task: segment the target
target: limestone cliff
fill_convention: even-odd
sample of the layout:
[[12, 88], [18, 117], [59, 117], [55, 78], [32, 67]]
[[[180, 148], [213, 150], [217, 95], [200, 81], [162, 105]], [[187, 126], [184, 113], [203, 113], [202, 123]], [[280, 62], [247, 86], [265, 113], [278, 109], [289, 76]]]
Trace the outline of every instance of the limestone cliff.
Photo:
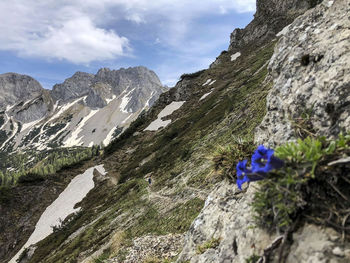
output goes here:
[[[299, 17], [279, 34], [280, 38], [269, 64], [269, 74], [274, 83], [272, 88], [267, 97], [267, 113], [262, 122], [258, 127], [255, 134], [255, 140], [259, 143], [277, 145], [297, 137], [292, 121], [298, 119], [306, 110], [312, 112], [310, 119], [315, 134], [330, 136], [349, 131], [350, 109], [350, 81], [349, 77], [350, 69], [350, 52], [349, 48], [350, 34], [350, 3], [345, 0], [326, 1]], [[225, 262], [243, 262], [254, 255], [258, 256], [255, 262], [265, 262], [262, 256], [273, 250], [278, 241], [279, 236], [254, 226], [253, 212], [251, 206], [253, 195], [257, 188], [253, 184], [244, 192], [239, 191], [236, 186], [223, 183], [218, 185], [215, 190], [211, 192], [201, 213], [193, 223], [185, 239], [185, 246], [177, 262]], [[311, 224], [305, 224], [292, 237], [292, 244], [285, 262], [348, 262], [350, 258], [350, 244], [341, 242], [341, 234], [330, 228], [324, 228]], [[214, 238], [219, 238], [220, 242], [216, 247], [209, 249], [202, 254], [197, 252], [198, 246]], [[278, 256], [269, 259], [273, 262], [281, 262]]]

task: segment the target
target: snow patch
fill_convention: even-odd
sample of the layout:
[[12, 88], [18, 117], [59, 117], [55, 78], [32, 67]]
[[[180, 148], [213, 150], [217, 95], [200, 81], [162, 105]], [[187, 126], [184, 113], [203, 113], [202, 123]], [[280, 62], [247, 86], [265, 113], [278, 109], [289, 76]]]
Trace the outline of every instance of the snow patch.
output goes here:
[[209, 84], [209, 83], [213, 80], [209, 79], [201, 86], [205, 86]]
[[203, 100], [213, 92], [214, 91], [211, 91], [207, 93], [202, 96], [199, 100], [199, 101]]
[[63, 221], [66, 217], [72, 213], [77, 212], [81, 209], [79, 208], [74, 208], [75, 205], [83, 200], [90, 190], [94, 188], [93, 173], [94, 169], [97, 169], [101, 174], [105, 175], [106, 173], [103, 165], [99, 165], [88, 169], [84, 173], [77, 176], [70, 182], [66, 188], [52, 204], [46, 208], [44, 212], [41, 216], [35, 227], [34, 231], [25, 244], [9, 262], [10, 263], [15, 263], [16, 261], [23, 251], [23, 250], [31, 245], [35, 244], [45, 238], [53, 232], [52, 226], [56, 226], [60, 224], [61, 220]]
[[133, 114], [131, 114], [123, 120], [121, 124], [124, 124], [128, 121], [126, 120], [129, 120]]
[[213, 85], [216, 81], [217, 80], [213, 80], [213, 81], [209, 83], [209, 86]]
[[125, 113], [129, 113], [128, 112], [126, 108], [127, 104], [130, 102], [131, 98], [132, 97], [129, 97], [131, 93], [136, 89], [134, 88], [130, 91], [123, 97], [119, 107], [121, 111], [121, 112]]
[[107, 135], [105, 139], [104, 141], [103, 139], [103, 144], [106, 146], [110, 143], [113, 137], [113, 135], [115, 131], [117, 128], [118, 127], [114, 127], [114, 128], [110, 130], [110, 131]]
[[170, 115], [175, 111], [179, 109], [185, 102], [186, 101], [181, 101], [179, 102], [173, 102], [165, 107], [158, 115], [158, 118], [154, 121], [146, 128], [145, 127], [144, 131], [157, 131], [159, 128], [164, 127], [165, 127], [171, 123], [171, 120], [169, 120], [163, 121], [162, 118]]
[[153, 96], [154, 92], [155, 91], [152, 91], [150, 96], [146, 103], [144, 109], [146, 107], [150, 107], [150, 104], [149, 103]]
[[106, 102], [108, 104], [116, 98], [117, 96], [113, 94], [112, 98], [108, 99], [107, 97]]
[[[59, 107], [58, 106], [59, 110], [59, 111], [53, 115], [50, 119], [50, 121], [52, 121], [56, 119], [61, 115], [67, 110], [71, 107], [78, 102], [82, 100], [85, 100], [87, 96], [83, 97], [85, 98], [80, 98], [70, 103], [68, 103]], [[56, 103], [58, 103], [57, 101]]]
[[42, 119], [39, 119], [29, 123], [23, 123], [22, 126], [22, 131], [24, 131], [29, 128], [31, 128], [44, 119], [45, 118], [40, 118]]
[[14, 127], [13, 132], [9, 138], [3, 143], [0, 149], [3, 149], [9, 141], [10, 141], [14, 138], [17, 133], [19, 128], [18, 123], [14, 121], [12, 117], [9, 119], [11, 119]]
[[329, 1], [324, 4], [328, 7], [331, 7], [334, 3], [334, 1]]
[[238, 52], [232, 55], [231, 56], [231, 61], [234, 61], [242, 55], [240, 54], [242, 53]]

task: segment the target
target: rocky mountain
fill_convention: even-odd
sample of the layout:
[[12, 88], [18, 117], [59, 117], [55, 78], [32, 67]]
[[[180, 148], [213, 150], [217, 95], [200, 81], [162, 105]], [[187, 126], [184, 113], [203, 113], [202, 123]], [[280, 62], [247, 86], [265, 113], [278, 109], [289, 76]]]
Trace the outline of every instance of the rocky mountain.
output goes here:
[[112, 70], [105, 68], [98, 71], [96, 75], [80, 72], [76, 73], [61, 84], [55, 85], [51, 91], [42, 88], [39, 83], [30, 77], [12, 73], [0, 75], [0, 109], [1, 138], [0, 140], [1, 150], [9, 152], [14, 150], [33, 149], [44, 150], [61, 146], [65, 147], [74, 146], [89, 146], [102, 144], [106, 145], [136, 118], [143, 110], [148, 109], [164, 90], [156, 74], [144, 67], [137, 67], [128, 69]]
[[0, 90], [1, 94], [0, 101], [0, 109], [4, 109], [8, 106], [18, 102], [19, 101], [24, 99], [28, 99], [39, 95], [43, 92], [43, 89], [39, 82], [32, 78], [31, 77], [14, 73], [7, 73], [5, 74], [0, 74]]
[[[350, 262], [350, 224], [349, 220], [350, 180], [349, 156], [350, 152], [349, 118], [350, 114], [349, 77], [350, 2], [346, 0], [324, 1], [308, 1], [258, 0], [256, 17], [245, 29], [235, 30], [228, 50], [222, 52], [209, 69], [189, 74], [183, 74], [175, 87], [160, 95], [151, 108], [139, 117], [116, 139], [111, 142], [102, 155], [79, 165], [66, 168], [40, 182], [31, 182], [30, 186], [37, 191], [47, 190], [45, 204], [28, 201], [38, 199], [34, 190], [29, 192], [23, 210], [19, 193], [25, 185], [21, 184], [0, 196], [0, 262], [8, 262], [27, 242], [47, 204], [54, 201], [68, 181], [100, 164], [105, 166], [106, 174], [94, 171], [94, 187], [77, 206], [81, 208], [78, 213], [69, 216], [47, 236], [21, 253], [20, 262], [38, 263], [93, 262], [115, 263], [154, 262], [202, 263], [223, 262]], [[258, 173], [264, 180], [244, 184], [241, 191], [235, 183], [239, 177], [236, 166], [239, 161], [250, 158], [259, 143], [273, 147], [280, 147], [280, 159], [284, 155], [284, 168], [270, 173]], [[62, 181], [59, 187], [51, 185], [58, 177]], [[243, 173], [251, 173], [247, 167]]]

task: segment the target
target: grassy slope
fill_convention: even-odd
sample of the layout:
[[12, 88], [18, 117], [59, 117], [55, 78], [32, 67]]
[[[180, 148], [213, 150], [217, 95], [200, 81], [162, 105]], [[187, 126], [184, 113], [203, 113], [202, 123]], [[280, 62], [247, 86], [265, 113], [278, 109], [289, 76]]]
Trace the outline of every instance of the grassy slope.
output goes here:
[[[265, 113], [265, 98], [272, 83], [264, 81], [267, 74], [267, 63], [273, 52], [274, 42], [262, 48], [244, 51], [239, 59], [231, 63], [229, 54], [221, 54], [222, 64], [206, 71], [191, 80], [190, 85], [192, 96], [182, 108], [173, 114], [172, 118], [177, 120], [160, 132], [141, 132], [165, 105], [158, 105], [119, 141], [109, 149], [111, 154], [101, 159], [116, 183], [105, 181], [99, 184], [82, 203], [83, 212], [74, 218], [61, 229], [41, 242], [30, 262], [76, 262], [97, 250], [104, 244], [108, 243], [114, 232], [122, 230], [125, 234], [123, 245], [127, 246], [135, 238], [149, 233], [160, 234], [185, 232], [201, 209], [207, 194], [218, 178], [211, 176], [212, 169], [207, 157], [213, 153], [217, 145], [224, 145], [238, 137], [252, 138], [254, 129], [260, 122]], [[201, 87], [208, 78], [218, 80], [212, 87]], [[143, 176], [152, 173], [153, 185], [149, 187]], [[201, 96], [209, 91], [215, 86], [213, 93], [203, 101], [198, 101]], [[107, 251], [112, 255], [123, 256], [122, 251]], [[144, 160], [148, 160], [144, 165], [139, 164]]]

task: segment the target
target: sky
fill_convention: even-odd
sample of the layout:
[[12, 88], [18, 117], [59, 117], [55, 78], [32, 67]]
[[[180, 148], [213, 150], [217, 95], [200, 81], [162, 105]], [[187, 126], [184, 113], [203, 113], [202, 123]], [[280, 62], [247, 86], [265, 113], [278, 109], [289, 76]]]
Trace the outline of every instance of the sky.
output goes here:
[[175, 85], [181, 74], [194, 72], [208, 67], [223, 50], [227, 50], [229, 43], [229, 37], [234, 28], [243, 28], [252, 20], [255, 9], [255, 0], [203, 0], [199, 1], [189, 0], [0, 0], [0, 73], [13, 72], [30, 75], [39, 81], [44, 88], [50, 89], [55, 83], [61, 83], [77, 71], [96, 73], [99, 68], [106, 67], [113, 69], [125, 68], [142, 65], [156, 72], [163, 84], [170, 87]]

